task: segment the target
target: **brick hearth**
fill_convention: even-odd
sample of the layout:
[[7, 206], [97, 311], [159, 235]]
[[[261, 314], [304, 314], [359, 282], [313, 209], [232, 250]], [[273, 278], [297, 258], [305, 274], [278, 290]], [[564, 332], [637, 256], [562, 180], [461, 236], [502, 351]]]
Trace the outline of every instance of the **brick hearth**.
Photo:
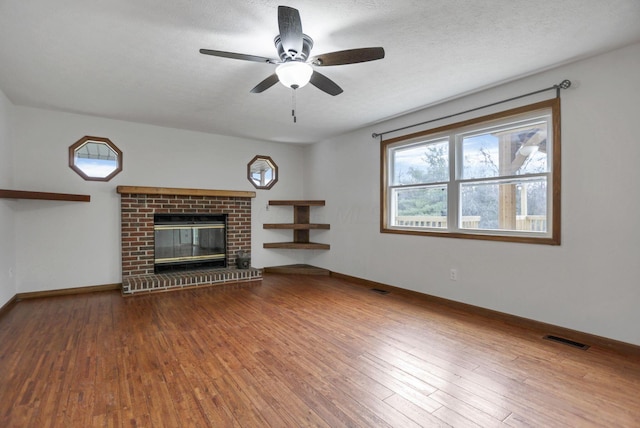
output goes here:
[[[255, 196], [255, 192], [245, 192], [192, 189], [158, 188], [123, 186], [118, 186], [117, 190], [121, 195], [121, 229], [123, 294], [158, 291], [180, 288], [255, 281], [262, 279], [262, 272], [258, 269], [235, 269], [235, 255], [240, 251], [251, 252], [251, 198]], [[188, 271], [175, 273], [154, 274], [154, 217], [155, 213], [170, 213], [227, 214], [227, 268]]]

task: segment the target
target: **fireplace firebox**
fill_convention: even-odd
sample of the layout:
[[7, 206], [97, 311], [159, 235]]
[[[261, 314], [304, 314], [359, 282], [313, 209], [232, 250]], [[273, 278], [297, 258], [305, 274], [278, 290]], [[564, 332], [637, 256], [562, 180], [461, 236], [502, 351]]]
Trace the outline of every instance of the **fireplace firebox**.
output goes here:
[[226, 243], [227, 214], [154, 214], [154, 273], [158, 273], [210, 268], [227, 266]]

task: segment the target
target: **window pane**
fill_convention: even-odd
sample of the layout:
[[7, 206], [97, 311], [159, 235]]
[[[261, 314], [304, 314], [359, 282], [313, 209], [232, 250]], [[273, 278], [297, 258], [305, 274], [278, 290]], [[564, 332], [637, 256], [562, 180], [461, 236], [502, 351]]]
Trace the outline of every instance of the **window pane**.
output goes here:
[[403, 185], [429, 183], [448, 181], [449, 177], [449, 144], [447, 139], [430, 142], [426, 142], [394, 149], [391, 152], [391, 159], [393, 171], [392, 181], [391, 185]]
[[462, 148], [463, 170], [462, 175], [464, 179], [483, 178], [548, 172], [547, 155], [547, 121], [539, 122], [516, 126], [503, 126], [480, 134], [466, 135], [462, 137]]
[[478, 183], [462, 183], [460, 188], [461, 228], [473, 229], [540, 232], [547, 233], [547, 182], [546, 177], [529, 180], [518, 180], [506, 182]]
[[87, 176], [92, 177], [102, 178], [106, 177], [112, 173], [117, 169], [118, 163], [117, 159], [111, 160], [107, 159], [87, 158], [75, 158], [75, 166], [87, 175]]
[[397, 226], [447, 228], [447, 190], [446, 186], [439, 186], [435, 187], [404, 189], [394, 189], [394, 202], [392, 217], [392, 225]]

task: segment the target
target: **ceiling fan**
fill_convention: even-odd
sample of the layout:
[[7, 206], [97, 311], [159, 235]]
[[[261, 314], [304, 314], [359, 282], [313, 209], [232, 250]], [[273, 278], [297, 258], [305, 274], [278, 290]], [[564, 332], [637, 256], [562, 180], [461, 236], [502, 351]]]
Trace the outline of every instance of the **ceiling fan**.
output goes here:
[[200, 49], [199, 53], [221, 57], [278, 65], [275, 72], [257, 85], [249, 92], [254, 93], [260, 93], [279, 82], [293, 89], [297, 89], [309, 83], [329, 94], [334, 96], [343, 92], [342, 88], [326, 76], [314, 70], [311, 66], [330, 66], [351, 64], [376, 60], [384, 58], [384, 49], [380, 47], [372, 47], [346, 50], [327, 53], [312, 57], [308, 57], [314, 44], [312, 38], [302, 32], [302, 25], [298, 9], [285, 6], [278, 6], [278, 16], [279, 34], [275, 38], [274, 42], [278, 53], [279, 59], [207, 49]]

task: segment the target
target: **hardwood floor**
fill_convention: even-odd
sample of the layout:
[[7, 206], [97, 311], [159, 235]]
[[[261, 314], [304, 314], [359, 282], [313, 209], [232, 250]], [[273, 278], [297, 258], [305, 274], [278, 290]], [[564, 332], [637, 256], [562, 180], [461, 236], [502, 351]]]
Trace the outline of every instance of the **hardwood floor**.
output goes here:
[[429, 426], [640, 427], [640, 360], [595, 347], [585, 351], [544, 340], [540, 333], [391, 293], [383, 295], [339, 279], [325, 276], [266, 275], [262, 283], [235, 289], [197, 289], [124, 298], [114, 291], [19, 301], [0, 320], [0, 427], [166, 426], [171, 427], [297, 427], [302, 426], [403, 427]]

